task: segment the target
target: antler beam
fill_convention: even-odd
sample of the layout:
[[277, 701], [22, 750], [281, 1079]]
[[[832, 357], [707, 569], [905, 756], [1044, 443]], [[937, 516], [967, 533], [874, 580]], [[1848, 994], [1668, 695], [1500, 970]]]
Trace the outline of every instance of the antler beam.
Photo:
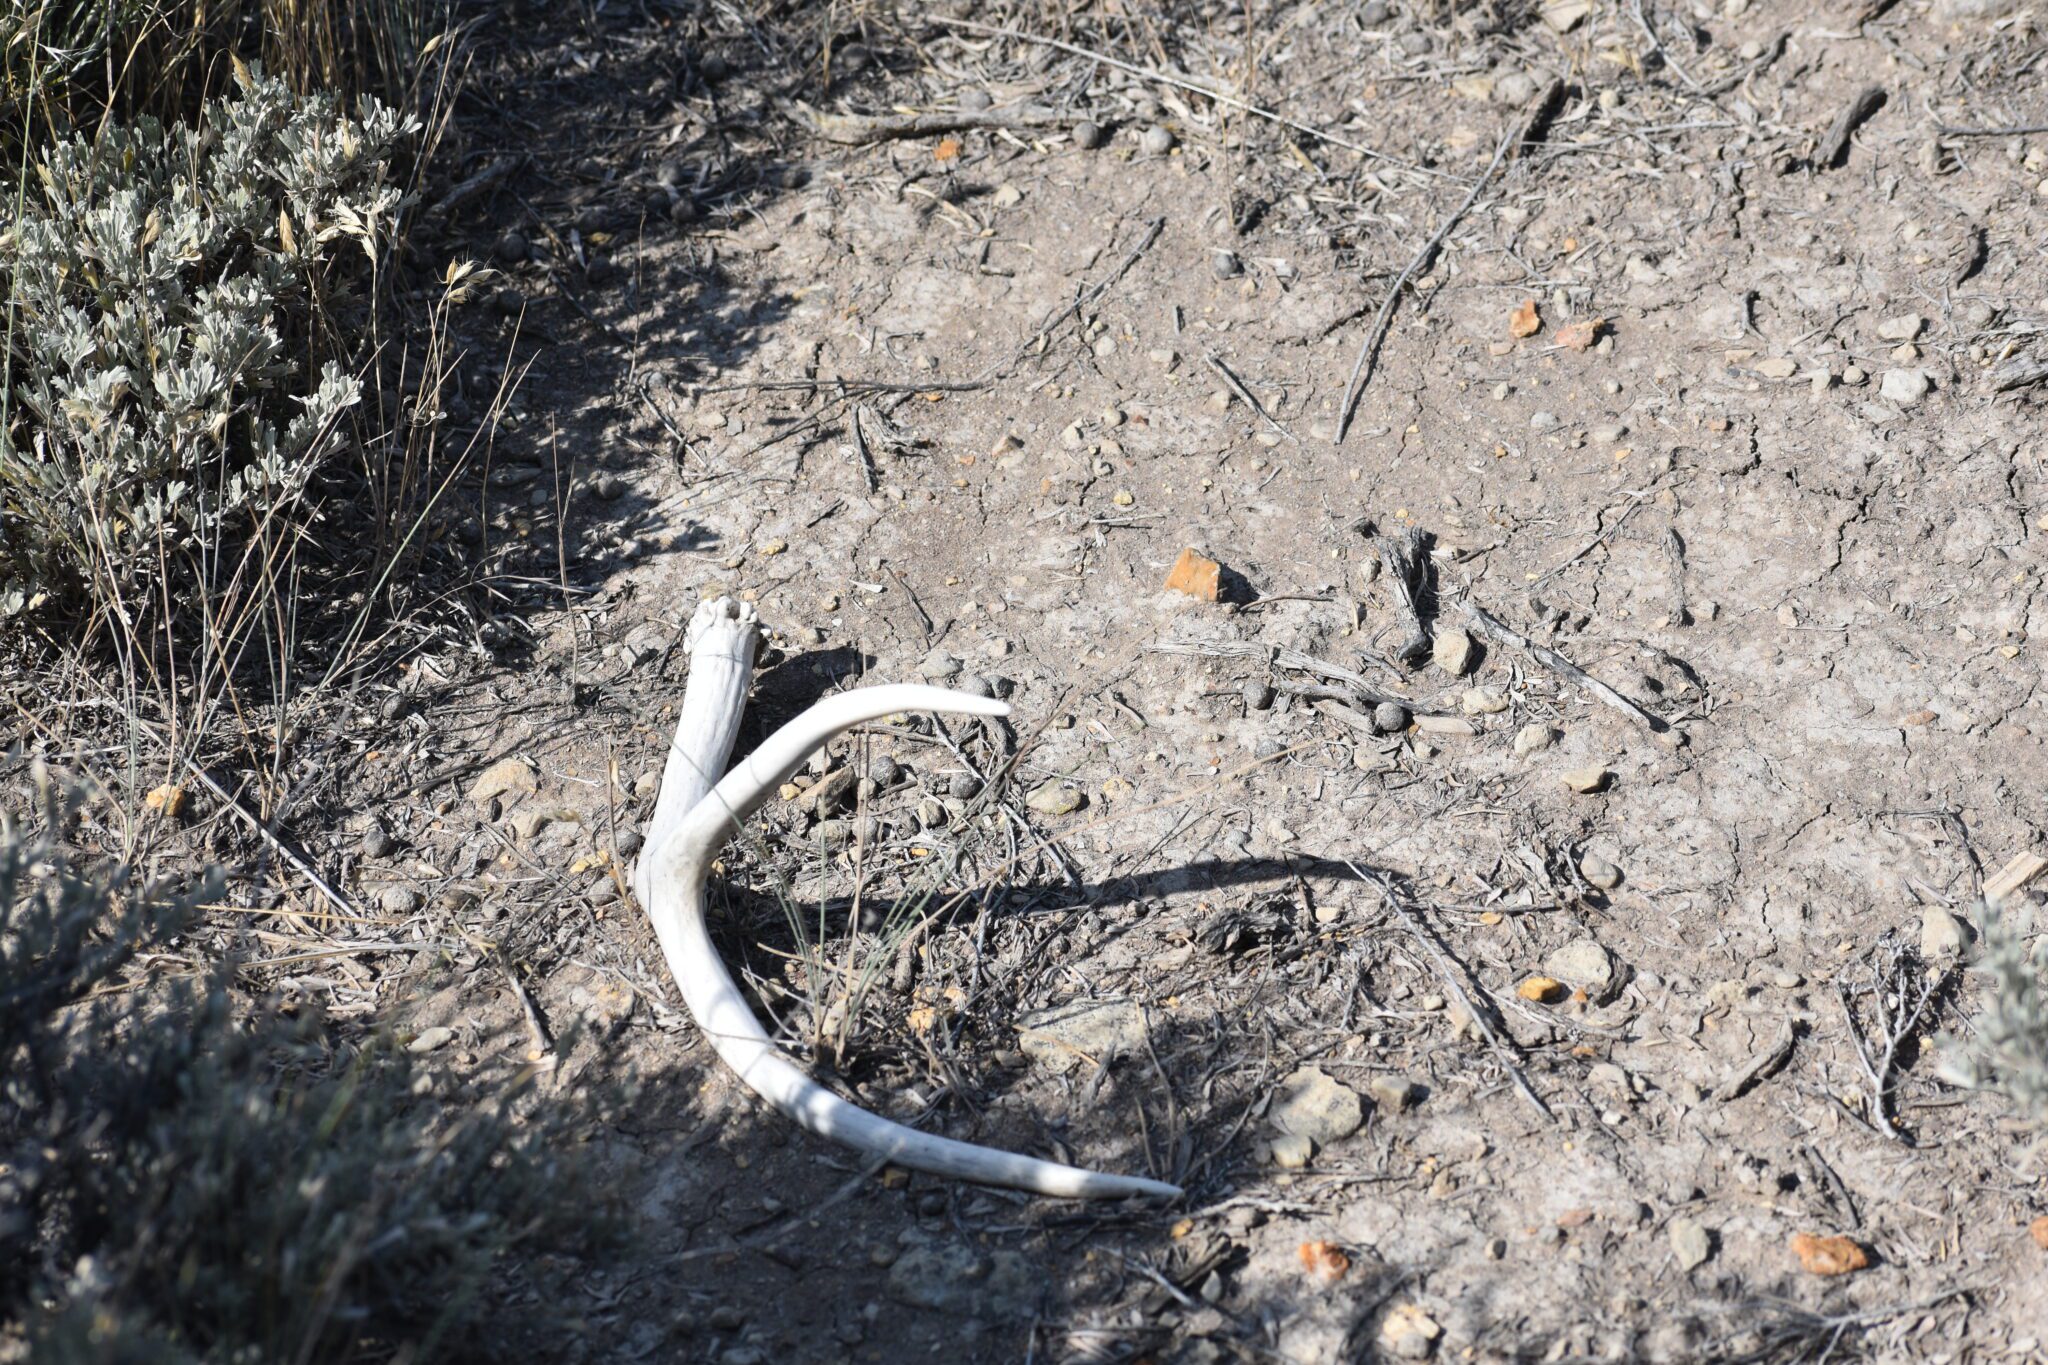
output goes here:
[[1183, 1191], [1166, 1182], [1094, 1172], [932, 1135], [889, 1121], [851, 1104], [809, 1077], [776, 1049], [714, 951], [705, 922], [704, 891], [712, 859], [748, 817], [819, 748], [856, 725], [902, 711], [923, 710], [990, 716], [1008, 715], [1006, 704], [925, 685], [889, 685], [858, 689], [820, 702], [778, 730], [705, 794], [701, 785], [722, 766], [736, 735], [758, 630], [751, 610], [725, 599], [701, 605], [690, 627], [691, 669], [679, 725], [634, 883], [687, 1007], [718, 1055], [748, 1087], [786, 1116], [822, 1137], [906, 1168], [1051, 1196], [1077, 1198], [1178, 1197]]

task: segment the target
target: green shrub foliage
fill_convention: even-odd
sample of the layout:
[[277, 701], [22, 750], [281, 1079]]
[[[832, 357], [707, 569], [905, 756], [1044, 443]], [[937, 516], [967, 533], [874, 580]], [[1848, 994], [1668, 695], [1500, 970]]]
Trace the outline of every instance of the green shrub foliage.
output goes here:
[[85, 600], [114, 611], [127, 626], [163, 593], [213, 585], [246, 547], [296, 515], [315, 471], [346, 443], [345, 414], [361, 393], [349, 365], [362, 362], [335, 304], [353, 277], [376, 268], [389, 246], [403, 196], [392, 180], [392, 154], [416, 126], [368, 100], [352, 119], [325, 97], [294, 97], [281, 82], [238, 68], [238, 92], [208, 105], [198, 125], [165, 128], [150, 119], [52, 145], [24, 189], [21, 213], [0, 232], [0, 263], [10, 294], [4, 426], [0, 426], [0, 617]]

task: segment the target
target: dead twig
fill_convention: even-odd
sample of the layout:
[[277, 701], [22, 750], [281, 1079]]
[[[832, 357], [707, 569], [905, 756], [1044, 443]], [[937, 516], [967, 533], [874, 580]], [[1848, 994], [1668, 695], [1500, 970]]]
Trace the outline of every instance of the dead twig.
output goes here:
[[937, 25], [1049, 47], [1150, 80], [1184, 89], [1258, 118], [1285, 126], [1306, 136], [1415, 173], [1440, 178], [1453, 178], [1444, 173], [1412, 163], [1261, 107], [1211, 85], [1154, 68], [1128, 63], [1101, 52], [1054, 38], [968, 20], [928, 14], [924, 17]]
[[1858, 91], [1838, 113], [1818, 145], [1814, 157], [1814, 165], [1821, 168], [1837, 168], [1845, 161], [1853, 133], [1887, 102], [1886, 90], [1879, 86], [1867, 86]]
[[1375, 543], [1385, 573], [1392, 586], [1394, 598], [1409, 624], [1409, 636], [1393, 653], [1399, 662], [1410, 663], [1428, 654], [1432, 639], [1423, 619], [1420, 604], [1428, 589], [1428, 534], [1419, 527], [1411, 526], [1402, 541], [1386, 535], [1375, 536]]
[[1502, 138], [1492, 160], [1461, 203], [1406, 265], [1394, 282], [1357, 357], [1340, 408], [1334, 443], [1341, 444], [1348, 429], [1356, 400], [1370, 377], [1370, 367], [1376, 359], [1390, 323], [1394, 307], [1411, 278], [1427, 269], [1446, 238], [1473, 205], [1490, 182], [1516, 141], [1516, 135], [1512, 132]]
[[883, 116], [820, 112], [798, 101], [794, 107], [801, 112], [802, 120], [824, 140], [845, 145], [857, 145], [898, 139], [931, 137], [959, 131], [988, 130], [1020, 131], [1065, 126], [1074, 120], [1049, 109], [1026, 106], [1002, 109]]
[[1479, 635], [1493, 642], [1515, 650], [1573, 682], [1599, 700], [1619, 711], [1654, 733], [1662, 734], [1672, 731], [1668, 723], [1577, 666], [1558, 652], [1536, 643], [1514, 631], [1480, 607], [1467, 603], [1464, 609], [1469, 621]]
[[1531, 1086], [1508, 1047], [1494, 1030], [1485, 1007], [1480, 1006], [1465, 988], [1459, 973], [1432, 934], [1426, 932], [1413, 913], [1402, 903], [1388, 879], [1365, 871], [1347, 859], [1345, 863], [1355, 876], [1378, 889], [1384, 903], [1400, 920], [1436, 967], [1441, 980], [1488, 1043], [1518, 1090], [1546, 1121], [1556, 1123], [1555, 1115]]
[[1273, 418], [1260, 401], [1229, 367], [1215, 353], [1205, 353], [1205, 361], [1221, 375], [1234, 392], [1276, 433], [1287, 440], [1298, 444], [1297, 438]]

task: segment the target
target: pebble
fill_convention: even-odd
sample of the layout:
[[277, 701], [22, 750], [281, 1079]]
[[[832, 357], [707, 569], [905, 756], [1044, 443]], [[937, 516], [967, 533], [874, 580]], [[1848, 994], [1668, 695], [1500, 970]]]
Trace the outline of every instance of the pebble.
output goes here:
[[1682, 1272], [1690, 1272], [1710, 1259], [1712, 1248], [1712, 1237], [1708, 1229], [1694, 1219], [1680, 1217], [1672, 1220], [1668, 1226], [1667, 1235], [1674, 1255]]
[[1536, 1003], [1553, 1003], [1564, 998], [1568, 993], [1563, 983], [1547, 976], [1531, 976], [1518, 983], [1516, 994], [1522, 999]]
[[589, 486], [591, 493], [600, 500], [610, 501], [618, 498], [625, 490], [626, 484], [618, 475], [608, 472], [600, 472], [591, 479]]
[[499, 236], [494, 247], [495, 254], [502, 264], [515, 264], [525, 261], [529, 253], [529, 244], [524, 235], [516, 230], [508, 229]]
[[1461, 627], [1451, 626], [1440, 629], [1435, 635], [1432, 647], [1432, 659], [1439, 668], [1454, 675], [1463, 675], [1471, 668], [1476, 652], [1476, 645], [1470, 634]]
[[872, 758], [867, 768], [866, 776], [879, 788], [885, 788], [892, 784], [903, 771], [901, 764], [890, 755], [877, 755]]
[[495, 799], [511, 795], [531, 794], [537, 790], [537, 779], [533, 771], [522, 758], [512, 756], [498, 761], [487, 768], [478, 776], [469, 793], [469, 800], [481, 808]]
[[1794, 1235], [1790, 1242], [1791, 1249], [1807, 1272], [1820, 1277], [1842, 1276], [1870, 1266], [1869, 1255], [1861, 1245], [1846, 1236], [1817, 1236], [1803, 1232]]
[[1597, 765], [1569, 770], [1563, 774], [1563, 781], [1573, 791], [1580, 794], [1593, 794], [1602, 791], [1611, 779], [1611, 771], [1605, 767]]
[[1845, 368], [1841, 377], [1844, 385], [1853, 387], [1862, 385], [1868, 378], [1867, 374], [1860, 366], [1850, 365]]
[[709, 1326], [715, 1330], [732, 1331], [744, 1326], [747, 1319], [742, 1310], [730, 1305], [718, 1305], [711, 1310], [706, 1319]]
[[1923, 912], [1920, 934], [1920, 949], [1922, 958], [1929, 963], [1942, 962], [1960, 957], [1969, 945], [1970, 929], [1963, 919], [1942, 907], [1930, 906]]
[[415, 1054], [423, 1054], [439, 1049], [455, 1039], [455, 1030], [445, 1026], [434, 1026], [421, 1031], [407, 1046], [408, 1051]]
[[1546, 724], [1532, 723], [1518, 730], [1513, 741], [1513, 751], [1519, 758], [1548, 749], [1555, 741], [1558, 732]]
[[965, 772], [956, 772], [949, 776], [947, 786], [947, 795], [960, 800], [970, 800], [981, 791], [981, 783], [973, 774]]
[[385, 915], [396, 918], [405, 918], [417, 913], [423, 902], [421, 894], [412, 887], [391, 884], [383, 889], [379, 897], [379, 906]]
[[1902, 406], [1914, 406], [1931, 390], [1932, 382], [1925, 368], [1914, 367], [1887, 370], [1880, 381], [1880, 396]]
[[1364, 1122], [1363, 1102], [1359, 1094], [1314, 1066], [1302, 1067], [1283, 1080], [1275, 1092], [1268, 1111], [1268, 1120], [1279, 1130], [1324, 1146], [1357, 1132]]
[[395, 850], [397, 844], [390, 832], [379, 822], [372, 822], [362, 836], [361, 845], [364, 856], [380, 860]]
[[1603, 945], [1590, 938], [1581, 938], [1570, 942], [1549, 954], [1544, 961], [1543, 972], [1572, 987], [1584, 991], [1588, 998], [1598, 1003], [1611, 995], [1616, 983], [1616, 971], [1610, 955]]
[[1616, 865], [1594, 856], [1588, 855], [1579, 864], [1580, 873], [1590, 885], [1602, 890], [1611, 890], [1618, 886], [1622, 879], [1622, 872]]
[[1018, 1046], [1025, 1056], [1056, 1071], [1065, 1072], [1080, 1066], [1108, 1062], [1114, 1055], [1143, 1054], [1148, 1034], [1144, 1010], [1136, 1003], [1127, 999], [1081, 1000], [1018, 1015]]
[[917, 671], [920, 677], [932, 682], [950, 681], [961, 673], [963, 667], [962, 660], [936, 649], [918, 665]]
[[618, 832], [614, 842], [615, 851], [622, 857], [629, 857], [635, 854], [643, 847], [644, 837], [638, 829], [629, 828]]
[[1368, 1092], [1380, 1107], [1391, 1112], [1403, 1112], [1416, 1106], [1422, 1101], [1426, 1092], [1423, 1086], [1406, 1076], [1396, 1074], [1375, 1076], [1368, 1084]]
[[681, 225], [693, 222], [700, 216], [700, 209], [695, 200], [688, 194], [679, 194], [668, 206], [668, 216], [672, 222]]
[[1876, 326], [1876, 334], [1879, 339], [1898, 343], [1909, 342], [1917, 338], [1924, 326], [1924, 319], [1916, 313], [1905, 313], [1881, 320]]
[[997, 189], [991, 197], [991, 202], [995, 208], [1011, 208], [1021, 203], [1024, 197], [1023, 192], [1013, 184], [1004, 184]]
[[1531, 430], [1541, 434], [1556, 430], [1561, 424], [1556, 415], [1546, 410], [1540, 410], [1533, 414], [1530, 420]]
[[1311, 1138], [1295, 1134], [1282, 1133], [1271, 1140], [1268, 1147], [1273, 1164], [1284, 1169], [1300, 1169], [1309, 1165], [1314, 1153], [1314, 1144]]
[[1235, 252], [1226, 248], [1216, 248], [1211, 250], [1211, 272], [1216, 279], [1221, 280], [1236, 278], [1244, 273], [1244, 267], [1242, 261]]
[[1406, 729], [1410, 721], [1410, 715], [1407, 709], [1399, 703], [1391, 702], [1383, 702], [1374, 707], [1372, 719], [1375, 730], [1384, 734], [1398, 733]]
[[1248, 709], [1254, 711], [1264, 711], [1270, 709], [1275, 699], [1275, 690], [1271, 684], [1260, 680], [1248, 680], [1241, 686], [1241, 694]]
[[1428, 1358], [1442, 1332], [1441, 1327], [1415, 1304], [1402, 1304], [1390, 1310], [1381, 1324], [1380, 1341], [1389, 1354], [1397, 1358], [1416, 1360]]
[[1074, 126], [1071, 134], [1074, 145], [1081, 150], [1093, 150], [1101, 146], [1104, 140], [1103, 129], [1093, 121], [1084, 120]]
[[1174, 148], [1176, 140], [1173, 134], [1163, 126], [1155, 125], [1146, 129], [1140, 137], [1140, 150], [1147, 156], [1164, 156]]
[[1507, 710], [1510, 704], [1504, 694], [1497, 688], [1481, 686], [1468, 689], [1460, 697], [1460, 710], [1467, 715], [1496, 714]]
[[992, 98], [987, 91], [977, 88], [972, 88], [962, 92], [958, 98], [956, 107], [963, 112], [982, 112], [992, 107]]
[[1085, 795], [1076, 787], [1054, 780], [1042, 784], [1031, 791], [1026, 799], [1027, 806], [1032, 810], [1041, 814], [1055, 816], [1066, 815], [1082, 808], [1086, 800]]

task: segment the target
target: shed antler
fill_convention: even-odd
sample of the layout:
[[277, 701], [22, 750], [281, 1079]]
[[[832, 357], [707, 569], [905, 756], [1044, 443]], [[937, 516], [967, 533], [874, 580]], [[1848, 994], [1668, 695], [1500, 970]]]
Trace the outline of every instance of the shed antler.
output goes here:
[[704, 888], [713, 857], [744, 821], [821, 746], [858, 724], [912, 709], [1003, 717], [1009, 708], [1001, 702], [925, 685], [888, 685], [857, 689], [818, 703], [775, 732], [712, 787], [711, 778], [722, 768], [736, 735], [757, 639], [758, 625], [751, 609], [723, 598], [700, 605], [688, 631], [691, 668], [679, 724], [634, 882], [687, 1007], [716, 1052], [747, 1086], [785, 1115], [822, 1137], [904, 1167], [1052, 1196], [1080, 1198], [1178, 1197], [1182, 1190], [1165, 1182], [1093, 1172], [924, 1133], [873, 1115], [819, 1085], [776, 1049], [715, 953], [705, 923]]

